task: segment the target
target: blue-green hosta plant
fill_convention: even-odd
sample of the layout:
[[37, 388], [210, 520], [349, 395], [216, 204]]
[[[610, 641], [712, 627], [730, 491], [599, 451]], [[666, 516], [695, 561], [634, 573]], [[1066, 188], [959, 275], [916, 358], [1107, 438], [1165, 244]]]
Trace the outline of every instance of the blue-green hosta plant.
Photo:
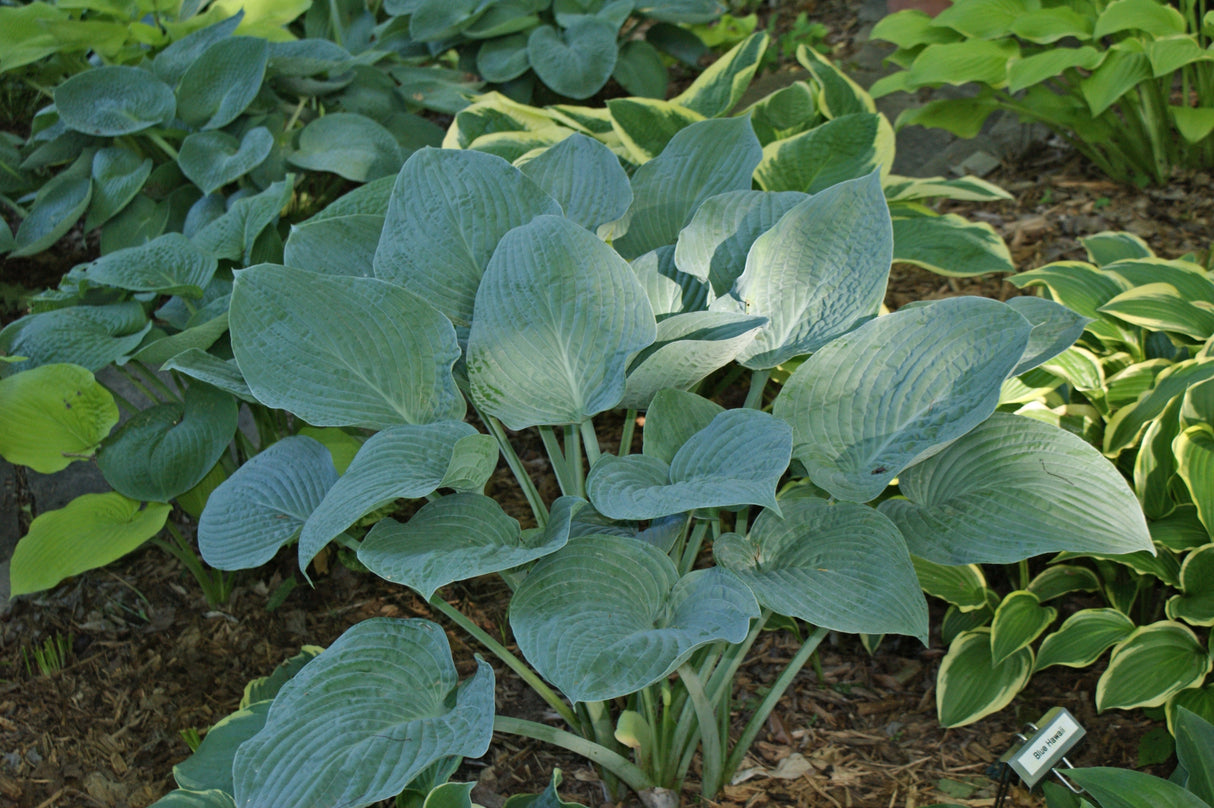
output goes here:
[[[1087, 668], [1111, 652], [1095, 693], [1097, 709], [1166, 707], [1170, 723], [1180, 706], [1214, 720], [1214, 687], [1208, 681], [1211, 663], [1207, 634], [1214, 621], [1214, 408], [1214, 360], [1209, 356], [1214, 332], [1214, 284], [1203, 267], [1187, 260], [1159, 260], [1142, 240], [1128, 233], [1102, 233], [1084, 240], [1092, 262], [1058, 262], [1012, 277], [1017, 286], [1036, 289], [1089, 319], [1077, 344], [1005, 386], [1002, 408], [1055, 423], [1088, 440], [1118, 466], [1131, 482], [1148, 522], [1156, 554], [1061, 554], [1033, 575], [1026, 565], [1012, 577], [1018, 588], [1006, 594], [993, 589], [979, 566], [939, 567], [920, 561], [918, 567], [926, 591], [951, 603], [945, 634], [952, 644], [941, 670], [937, 692], [941, 721], [947, 725], [966, 724], [1002, 707], [1036, 672], [1055, 665]], [[958, 677], [986, 682], [981, 694], [954, 687]], [[1087, 598], [1086, 609], [1067, 608], [1067, 596]], [[1070, 484], [1072, 473], [1058, 474], [1058, 485]]]
[[[914, 264], [944, 275], [959, 277], [1015, 270], [1005, 244], [989, 225], [935, 212], [927, 203], [938, 198], [990, 201], [1008, 198], [1004, 191], [977, 178], [909, 178], [888, 174], [895, 155], [892, 127], [860, 86], [814, 50], [800, 46], [796, 57], [811, 75], [742, 108], [737, 108], [769, 45], [766, 33], [746, 38], [710, 67], [682, 93], [668, 101], [637, 97], [609, 99], [606, 109], [566, 105], [535, 107], [519, 104], [499, 94], [488, 94], [455, 116], [443, 145], [489, 152], [513, 161], [579, 132], [606, 144], [639, 177], [645, 178], [636, 216], [654, 221], [641, 234], [634, 230], [620, 241], [619, 250], [630, 259], [672, 238], [684, 221], [664, 210], [670, 202], [645, 198], [661, 192], [664, 179], [673, 169], [650, 165], [674, 135], [699, 120], [731, 117], [748, 117], [763, 149], [753, 176], [753, 187], [769, 192], [814, 193], [845, 180], [858, 178], [879, 170], [893, 223], [894, 261]], [[714, 277], [711, 283], [716, 294], [727, 292], [731, 279]], [[708, 208], [702, 216], [721, 216], [716, 208]], [[653, 216], [639, 211], [654, 205]]]
[[[357, 624], [303, 669], [269, 706], [264, 726], [236, 749], [220, 790], [241, 806], [364, 805], [400, 793], [419, 773], [449, 757], [482, 755], [496, 731], [540, 739], [580, 753], [599, 766], [611, 788], [631, 788], [652, 804], [672, 804], [698, 751], [703, 793], [711, 798], [734, 771], [775, 704], [827, 632], [928, 634], [927, 611], [910, 553], [942, 563], [1006, 562], [1057, 550], [1123, 553], [1152, 547], [1139, 504], [1114, 467], [1083, 440], [1049, 423], [995, 411], [1004, 381], [1063, 352], [1081, 331], [1083, 319], [1059, 305], [1019, 306], [967, 296], [878, 316], [894, 252], [893, 226], [878, 170], [808, 192], [752, 189], [765, 152], [748, 116], [685, 125], [632, 176], [604, 143], [577, 132], [515, 164], [478, 150], [420, 150], [406, 162], [381, 210], [364, 194], [298, 227], [287, 240], [288, 260], [236, 271], [228, 311], [233, 372], [258, 402], [315, 426], [343, 430], [362, 444], [342, 474], [322, 444], [305, 435], [286, 437], [259, 452], [211, 493], [198, 525], [199, 548], [209, 564], [229, 571], [259, 566], [290, 545], [304, 571], [326, 546], [342, 546], [377, 576], [411, 589], [533, 688], [552, 710], [550, 723], [493, 714], [493, 670], [484, 662], [459, 683], [442, 629], [428, 620], [379, 619]], [[733, 679], [756, 638], [777, 615], [803, 623], [805, 641], [736, 737], [730, 734]], [[485, 575], [499, 576], [510, 591], [509, 625], [484, 629], [447, 602], [446, 586]], [[527, 513], [509, 513], [483, 492], [499, 460], [506, 462], [528, 504]], [[703, 383], [731, 364], [750, 372], [743, 406], [724, 407]], [[539, 435], [547, 453], [546, 469], [523, 463], [515, 446], [524, 431]], [[762, 404], [773, 370], [799, 359], [768, 410]], [[292, 249], [296, 238], [343, 246], [327, 258]], [[531, 471], [551, 473], [561, 494], [543, 498]], [[616, 448], [602, 438], [623, 415], [624, 435]], [[638, 452], [632, 429], [645, 412]]]
[[874, 28], [873, 36], [898, 46], [890, 60], [904, 69], [874, 84], [873, 95], [945, 85], [977, 84], [976, 97], [933, 101], [900, 114], [898, 126], [914, 124], [944, 128], [963, 137], [974, 137], [992, 111], [1005, 110], [1052, 129], [1117, 182], [1165, 184], [1174, 168], [1205, 168], [1214, 156], [1214, 54], [1211, 50], [1211, 20], [1204, 0], [1079, 0], [958, 0], [934, 19], [917, 10], [905, 10], [885, 18]]

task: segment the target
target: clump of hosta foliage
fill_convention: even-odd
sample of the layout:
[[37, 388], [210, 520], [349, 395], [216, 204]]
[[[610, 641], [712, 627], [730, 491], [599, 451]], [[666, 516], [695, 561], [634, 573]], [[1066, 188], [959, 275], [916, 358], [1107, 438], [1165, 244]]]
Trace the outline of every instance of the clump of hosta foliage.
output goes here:
[[[1209, 354], [1214, 336], [1214, 285], [1203, 266], [1187, 260], [1159, 260], [1141, 239], [1126, 233], [1104, 233], [1084, 240], [1092, 263], [1060, 261], [1011, 278], [1018, 287], [1034, 288], [1089, 319], [1077, 344], [1005, 386], [1001, 408], [1057, 424], [1097, 446], [1130, 479], [1147, 519], [1155, 551], [1122, 555], [1062, 553], [1032, 575], [1027, 564], [1010, 576], [1019, 588], [1003, 594], [990, 586], [978, 565], [943, 567], [920, 562], [916, 567], [927, 591], [952, 603], [943, 627], [951, 646], [940, 672], [937, 694], [941, 721], [950, 727], [968, 723], [1005, 706], [1036, 671], [1057, 665], [1087, 668], [1112, 651], [1094, 694], [1098, 710], [1165, 707], [1170, 726], [1180, 706], [1214, 719], [1214, 687], [1206, 681], [1212, 665], [1206, 636], [1214, 621], [1214, 361]], [[1097, 602], [1076, 611], [1065, 595]], [[1070, 485], [1074, 475], [1060, 472], [1056, 483]]]
[[898, 126], [914, 124], [944, 128], [963, 137], [974, 137], [992, 111], [1003, 110], [1052, 129], [1117, 182], [1165, 184], [1175, 168], [1205, 168], [1214, 160], [1214, 69], [1210, 56], [1211, 28], [1205, 0], [1078, 0], [957, 0], [934, 19], [918, 10], [903, 10], [880, 21], [872, 36], [892, 42], [899, 48], [888, 59], [904, 68], [872, 86], [874, 95], [945, 85], [976, 84], [976, 97], [936, 100], [902, 113]]

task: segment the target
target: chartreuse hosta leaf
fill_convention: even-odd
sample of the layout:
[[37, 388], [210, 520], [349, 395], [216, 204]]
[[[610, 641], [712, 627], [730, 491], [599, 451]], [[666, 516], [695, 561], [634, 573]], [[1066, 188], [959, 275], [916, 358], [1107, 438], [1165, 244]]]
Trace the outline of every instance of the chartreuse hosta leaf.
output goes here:
[[48, 364], [68, 363], [79, 365], [95, 372], [135, 350], [152, 326], [140, 304], [134, 300], [98, 306], [75, 306], [27, 315], [0, 330], [0, 350], [12, 356], [23, 356], [29, 360], [20, 367], [26, 369]]
[[[1029, 322], [1005, 304], [983, 298], [963, 297], [939, 301], [882, 316], [825, 345], [802, 364], [787, 381], [773, 407], [773, 413], [794, 426], [794, 457], [805, 466], [809, 479], [838, 498], [862, 503], [875, 498], [899, 473], [918, 458], [965, 434], [991, 414], [997, 404], [1001, 384], [1023, 355], [1031, 329]], [[912, 552], [934, 560], [911, 544]]]
[[712, 309], [765, 316], [769, 319], [755, 340], [739, 354], [738, 362], [751, 369], [770, 369], [795, 356], [813, 352], [876, 313], [884, 296], [893, 251], [889, 215], [876, 173], [863, 178], [837, 184], [798, 203], [750, 245], [744, 272], [736, 281], [729, 295], [713, 302]]
[[581, 133], [576, 133], [520, 165], [521, 171], [560, 204], [566, 217], [593, 232], [599, 225], [619, 219], [627, 210], [632, 200], [632, 192], [628, 177], [616, 156], [602, 143]]
[[1062, 665], [1070, 667], [1085, 667], [1092, 664], [1109, 648], [1129, 636], [1135, 629], [1133, 621], [1123, 613], [1113, 608], [1093, 608], [1079, 611], [1069, 616], [1056, 631], [1046, 636], [1039, 647], [1035, 670], [1040, 670], [1053, 665]]
[[626, 363], [629, 357], [654, 341], [657, 324], [644, 291], [629, 265], [597, 237], [567, 219], [544, 215], [505, 234], [490, 260], [476, 295], [475, 318], [469, 335], [467, 361], [471, 395], [479, 407], [515, 430], [538, 424], [575, 424], [616, 405], [624, 394]]
[[614, 241], [614, 246], [624, 258], [632, 259], [658, 247], [675, 243], [680, 231], [689, 221], [702, 202], [716, 194], [750, 188], [752, 173], [762, 157], [762, 150], [747, 119], [743, 118], [708, 119], [691, 125], [676, 134], [659, 156], [639, 167], [632, 177], [633, 202], [624, 218], [616, 228], [626, 227], [626, 231]]
[[1161, 706], [1175, 693], [1200, 684], [1211, 670], [1212, 658], [1191, 629], [1178, 622], [1160, 621], [1137, 629], [1128, 637], [1115, 646], [1107, 668], [1098, 681], [1095, 697], [1098, 710]]
[[166, 403], [135, 413], [103, 447], [98, 456], [98, 465], [107, 482], [121, 493], [134, 499], [165, 502], [189, 490], [202, 480], [224, 453], [237, 427], [237, 406], [233, 396], [207, 385], [190, 385], [186, 390], [183, 403]]
[[197, 298], [202, 296], [203, 290], [210, 282], [217, 268], [217, 258], [202, 251], [180, 233], [167, 233], [143, 245], [111, 252], [90, 263], [85, 269], [84, 278], [89, 282], [139, 292], [154, 292], [160, 294], [173, 294]]
[[958, 727], [972, 723], [1005, 707], [1027, 683], [1033, 670], [1033, 653], [1028, 647], [1022, 648], [997, 664], [993, 659], [989, 628], [982, 628], [962, 633], [955, 638], [942, 662], [937, 679], [936, 701], [940, 723], [946, 727]]
[[384, 428], [405, 423], [424, 423], [463, 418], [466, 406], [450, 371], [460, 353], [454, 329], [448, 320], [426, 302], [398, 286], [377, 279], [331, 276], [267, 263], [239, 272], [233, 288], [230, 319], [233, 353], [253, 394], [268, 406], [289, 410], [314, 425]]
[[527, 223], [540, 214], [561, 215], [560, 205], [532, 180], [499, 157], [475, 151], [423, 149], [411, 155], [398, 174], [389, 205], [383, 233], [374, 257], [374, 276], [403, 286], [426, 300], [461, 328], [472, 323], [473, 306], [481, 277], [500, 239], [511, 229]]
[[921, 588], [928, 594], [946, 601], [966, 613], [984, 608], [987, 604], [987, 582], [980, 566], [975, 564], [959, 565], [937, 564], [918, 557], [912, 557], [913, 566]]
[[1180, 573], [1181, 594], [1175, 595], [1166, 603], [1166, 612], [1169, 617], [1195, 626], [1214, 626], [1214, 544], [1209, 544], [1201, 548], [1187, 554]]
[[177, 106], [172, 89], [149, 71], [129, 66], [109, 65], [77, 73], [55, 89], [54, 99], [61, 121], [70, 129], [97, 136], [115, 137], [134, 133], [165, 122], [172, 118]]
[[757, 410], [738, 409], [723, 412], [686, 440], [668, 463], [657, 457], [643, 454], [621, 457], [604, 453], [592, 468], [586, 482], [588, 497], [599, 512], [613, 519], [634, 520], [657, 518], [696, 509], [751, 504], [773, 508], [778, 513], [780, 509], [775, 499], [775, 486], [788, 465], [792, 442], [791, 431], [785, 423]]
[[1057, 616], [1057, 609], [1042, 606], [1036, 595], [1028, 590], [1017, 590], [1004, 597], [996, 610], [991, 631], [992, 660], [997, 665], [1021, 649], [1026, 647], [1042, 633]]
[[449, 583], [522, 566], [559, 550], [569, 539], [571, 516], [585, 502], [575, 497], [560, 497], [553, 504], [546, 528], [521, 531], [518, 521], [507, 515], [493, 499], [473, 492], [445, 496], [424, 506], [404, 525], [390, 518], [379, 521], [360, 545], [357, 558], [369, 569], [387, 580], [410, 587], [428, 601], [439, 588]]
[[1136, 498], [1116, 468], [1082, 439], [1046, 423], [999, 412], [937, 454], [904, 470], [898, 481], [903, 498], [886, 500], [880, 507], [901, 529], [913, 553], [939, 563], [1007, 563], [1034, 555], [1062, 550], [1114, 554], [1154, 549]]
[[494, 675], [489, 665], [478, 659], [476, 674], [460, 684], [443, 628], [427, 621], [374, 618], [353, 626], [281, 688], [275, 699], [263, 729], [238, 749], [233, 768], [236, 803], [247, 808], [278, 808], [287, 805], [365, 806], [397, 794], [420, 772], [440, 758], [451, 756], [480, 757], [488, 748], [492, 736]]
[[[473, 427], [461, 421], [443, 421], [425, 425], [402, 425], [377, 432], [359, 449], [348, 469], [326, 494], [319, 506], [309, 515], [300, 535], [299, 548], [300, 567], [305, 567], [322, 547], [363, 516], [398, 499], [414, 499], [427, 496], [442, 486], [460, 488], [463, 481], [447, 481], [449, 470], [469, 462], [477, 468], [461, 475], [478, 478], [467, 480], [471, 489], [479, 488], [493, 471], [497, 458], [496, 442], [489, 436], [477, 433]], [[462, 443], [467, 437], [474, 443]], [[491, 451], [484, 451], [486, 441]]]
[[0, 380], [0, 456], [10, 463], [29, 467], [42, 474], [50, 474], [61, 470], [74, 461], [90, 457], [120, 418], [112, 396], [87, 369], [72, 364], [51, 364], [16, 373]]
[[106, 565], [132, 551], [157, 534], [163, 527], [172, 507], [166, 504], [143, 503], [129, 499], [114, 491], [102, 494], [87, 494], [77, 497], [61, 509], [43, 512], [34, 519], [26, 536], [19, 541], [11, 559], [10, 576], [12, 597], [48, 589], [67, 577]]
[[513, 596], [509, 623], [526, 659], [572, 701], [599, 701], [630, 694], [670, 674], [699, 646], [717, 641], [740, 642], [748, 632], [750, 620], [760, 613], [754, 596], [735, 574], [718, 568], [693, 571], [680, 579], [670, 558], [651, 545], [626, 537], [599, 535], [572, 540], [565, 548], [537, 562]]
[[279, 441], [257, 454], [212, 492], [198, 524], [198, 539], [201, 555], [208, 564], [219, 569], [245, 569], [265, 563], [284, 545], [297, 535], [306, 519], [318, 506], [337, 478], [331, 455], [321, 443], [303, 436], [292, 436]]
[[903, 539], [894, 524], [869, 506], [807, 498], [781, 501], [782, 517], [765, 510], [757, 517], [747, 537], [732, 533], [722, 535], [714, 542], [714, 557], [720, 565], [735, 572], [749, 586], [763, 606], [784, 615], [800, 618], [821, 627], [848, 633], [895, 633], [912, 635], [927, 643], [928, 609]]

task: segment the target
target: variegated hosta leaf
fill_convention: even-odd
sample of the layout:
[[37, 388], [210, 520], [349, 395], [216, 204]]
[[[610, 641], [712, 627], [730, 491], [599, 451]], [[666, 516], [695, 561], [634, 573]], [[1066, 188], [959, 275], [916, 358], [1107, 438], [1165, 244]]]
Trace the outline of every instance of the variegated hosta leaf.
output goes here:
[[471, 394], [481, 408], [515, 430], [539, 424], [575, 424], [618, 403], [624, 393], [627, 358], [654, 342], [656, 322], [644, 291], [629, 265], [597, 237], [567, 219], [543, 215], [503, 237], [487, 268], [476, 296], [475, 319], [468, 339], [467, 362]]
[[763, 505], [779, 512], [775, 497], [775, 486], [787, 467], [791, 451], [791, 430], [782, 422], [757, 410], [740, 409], [726, 411], [716, 416], [708, 426], [692, 435], [678, 450], [669, 463], [648, 455], [617, 456], [604, 453], [592, 468], [586, 482], [588, 497], [598, 511], [613, 519], [631, 520], [656, 518], [699, 508], [725, 507], [746, 504]]
[[1126, 638], [1135, 628], [1133, 621], [1115, 608], [1092, 608], [1080, 610], [1069, 616], [1057, 630], [1045, 637], [1039, 647], [1035, 670], [1040, 670], [1053, 665], [1062, 665], [1070, 667], [1085, 667], [1092, 664], [1110, 647]]
[[423, 148], [413, 154], [402, 167], [392, 192], [382, 236], [374, 258], [374, 276], [405, 287], [431, 304], [462, 328], [471, 324], [476, 292], [486, 267], [500, 239], [513, 228], [544, 214], [561, 215], [561, 206], [529, 178], [501, 158], [481, 152]]
[[1082, 334], [1085, 327], [1091, 320], [1045, 298], [1025, 296], [1009, 298], [1007, 304], [1028, 320], [1032, 326], [1027, 347], [1020, 361], [1010, 374], [1018, 376], [1052, 359], [1070, 348]]
[[420, 772], [439, 758], [450, 756], [480, 757], [491, 742], [494, 707], [494, 675], [489, 665], [478, 659], [476, 674], [460, 684], [443, 628], [429, 621], [374, 618], [353, 626], [288, 682], [276, 696], [263, 729], [239, 748], [233, 768], [236, 802], [245, 808], [276, 808], [307, 805], [358, 808], [396, 795]]
[[728, 295], [713, 302], [712, 309], [766, 316], [769, 321], [752, 344], [741, 353], [738, 362], [752, 369], [771, 369], [792, 357], [813, 352], [877, 312], [886, 291], [893, 246], [889, 215], [876, 171], [863, 178], [839, 183], [800, 202], [750, 245], [745, 269]]
[[948, 277], [970, 277], [995, 272], [1015, 272], [1015, 267], [1007, 246], [992, 226], [984, 222], [974, 222], [956, 214], [934, 215], [920, 215], [918, 211], [911, 212], [906, 206], [898, 206], [893, 211], [894, 261], [909, 263]]
[[1198, 626], [1214, 626], [1214, 544], [1208, 544], [1188, 554], [1181, 568], [1180, 575], [1181, 593], [1171, 597], [1166, 604], [1166, 613], [1170, 618]]
[[1001, 662], [993, 662], [989, 628], [964, 632], [955, 638], [941, 664], [937, 680], [936, 700], [939, 722], [946, 727], [958, 727], [972, 723], [1005, 707], [1028, 682], [1033, 669], [1033, 654], [1030, 648], [1022, 648]]
[[1210, 671], [1214, 661], [1191, 629], [1178, 622], [1160, 621], [1140, 628], [1115, 646], [1107, 668], [1098, 681], [1095, 697], [1098, 710], [1162, 706], [1171, 696], [1187, 688], [1200, 685]]
[[368, 533], [358, 551], [358, 559], [377, 575], [415, 590], [427, 601], [445, 584], [522, 566], [557, 551], [568, 542], [572, 515], [585, 501], [575, 497], [560, 497], [553, 504], [548, 523], [544, 529], [521, 531], [518, 521], [507, 515], [493, 499], [478, 494], [464, 493], [445, 496], [426, 505], [404, 524], [391, 519], [383, 519]]
[[220, 569], [246, 569], [265, 563], [284, 545], [296, 536], [304, 522], [320, 503], [337, 478], [331, 455], [322, 443], [303, 436], [292, 436], [275, 443], [249, 460], [211, 493], [198, 524], [198, 541], [201, 555], [210, 566]]
[[713, 372], [729, 363], [752, 342], [759, 329], [767, 322], [766, 318], [733, 313], [704, 311], [676, 314], [657, 323], [657, 339], [633, 359], [628, 372], [625, 393], [619, 406], [636, 409], [646, 409], [657, 392], [663, 389], [689, 390]]
[[1031, 643], [1053, 622], [1057, 615], [1057, 609], [1041, 605], [1035, 593], [1025, 590], [1017, 590], [1007, 595], [998, 606], [992, 625], [991, 641], [993, 661], [997, 664]]
[[929, 595], [942, 599], [964, 612], [971, 612], [981, 609], [987, 605], [987, 595], [989, 591], [982, 569], [977, 565], [949, 565], [937, 564], [918, 557], [912, 557], [912, 562], [921, 587]]
[[601, 142], [581, 133], [575, 133], [520, 166], [521, 170], [560, 204], [566, 217], [593, 232], [599, 225], [619, 219], [626, 211], [632, 200], [632, 192], [627, 175], [616, 156]]
[[[442, 421], [425, 425], [403, 425], [378, 432], [362, 445], [346, 472], [329, 490], [320, 504], [307, 518], [301, 532], [298, 550], [300, 567], [304, 568], [322, 547], [363, 516], [398, 499], [414, 499], [427, 496], [443, 485], [448, 470], [456, 461], [456, 447], [461, 439], [479, 434], [472, 426], [461, 421]], [[480, 435], [494, 445], [494, 460], [496, 460], [496, 445], [491, 437]]]
[[895, 633], [912, 635], [927, 643], [928, 610], [904, 541], [893, 523], [871, 507], [849, 503], [831, 503], [823, 499], [801, 498], [781, 501], [782, 518], [767, 510], [761, 513], [746, 537], [731, 533], [720, 536], [713, 545], [716, 562], [738, 574], [764, 606], [780, 614], [799, 618], [821, 627], [844, 632], [876, 634]]
[[964, 297], [943, 300], [882, 316], [823, 346], [792, 374], [775, 402], [772, 412], [794, 426], [794, 457], [803, 464], [810, 479], [839, 499], [861, 502], [873, 499], [908, 465], [969, 431], [990, 416], [998, 402], [1001, 384], [1023, 355], [1031, 329], [1029, 322], [1005, 304], [984, 298]]
[[696, 648], [715, 641], [740, 642], [748, 632], [750, 620], [760, 613], [750, 590], [734, 574], [718, 568], [698, 570], [679, 578], [674, 564], [664, 553], [648, 544], [626, 537], [600, 535], [575, 539], [558, 552], [538, 562], [516, 592], [511, 604], [510, 624], [516, 640], [528, 661], [572, 701], [599, 701], [630, 694], [672, 673]]
[[314, 425], [384, 428], [405, 423], [418, 424], [462, 419], [466, 406], [450, 370], [461, 354], [451, 322], [423, 300], [401, 288], [376, 279], [332, 276], [267, 263], [238, 272], [233, 291], [230, 318], [233, 353], [252, 392], [267, 406], [289, 410]]
[[1083, 439], [1048, 424], [1011, 414], [999, 413], [936, 455], [905, 470], [898, 481], [904, 498], [886, 500], [880, 507], [900, 528], [914, 554], [939, 563], [1010, 563], [1033, 555], [1064, 550], [1115, 555], [1154, 548], [1136, 497], [1115, 467]]

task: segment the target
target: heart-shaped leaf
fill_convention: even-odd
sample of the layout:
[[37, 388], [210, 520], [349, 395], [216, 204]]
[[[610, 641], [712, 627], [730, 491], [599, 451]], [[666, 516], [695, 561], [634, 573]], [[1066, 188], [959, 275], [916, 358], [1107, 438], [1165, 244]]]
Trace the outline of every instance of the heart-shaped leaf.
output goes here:
[[217, 260], [199, 249], [187, 238], [178, 233], [167, 233], [142, 245], [109, 253], [88, 264], [85, 270], [85, 277], [89, 282], [139, 292], [170, 294], [199, 298], [213, 277], [218, 265]]
[[576, 99], [586, 99], [598, 92], [611, 76], [616, 64], [618, 53], [616, 41], [617, 29], [605, 20], [589, 16], [577, 16], [562, 32], [553, 26], [545, 25], [535, 28], [528, 37], [527, 54], [532, 68], [543, 83], [561, 95]]
[[22, 369], [55, 363], [76, 364], [95, 372], [135, 350], [151, 326], [140, 304], [134, 301], [100, 306], [76, 306], [28, 315], [11, 323], [0, 332], [0, 349], [11, 356], [22, 356], [28, 358]]
[[264, 125], [248, 129], [240, 140], [225, 132], [210, 130], [192, 133], [186, 136], [179, 151], [178, 164], [183, 174], [206, 194], [210, 194], [245, 175], [263, 162], [269, 155], [274, 145], [274, 136]]
[[996, 610], [991, 632], [992, 660], [997, 664], [1031, 643], [1057, 618], [1057, 609], [1042, 606], [1037, 596], [1029, 590], [1017, 590], [1005, 596]]
[[1211, 669], [1213, 660], [1191, 629], [1183, 624], [1170, 621], [1161, 621], [1139, 628], [1114, 648], [1107, 668], [1098, 681], [1095, 696], [1098, 711], [1162, 706], [1171, 696], [1187, 688], [1201, 684]]
[[375, 279], [324, 275], [286, 267], [265, 264], [238, 272], [233, 291], [230, 319], [234, 355], [253, 394], [266, 405], [289, 410], [314, 425], [380, 428], [402, 424], [462, 419], [466, 406], [450, 372], [460, 353], [452, 325], [424, 301], [397, 286]]
[[626, 359], [652, 342], [656, 334], [656, 322], [644, 292], [628, 264], [598, 238], [565, 218], [542, 216], [505, 234], [489, 263], [477, 294], [467, 357], [470, 391], [478, 406], [515, 430], [538, 424], [575, 424], [616, 405], [624, 393]]
[[509, 82], [526, 73], [531, 67], [527, 50], [528, 37], [521, 32], [510, 35], [486, 39], [477, 51], [477, 71], [485, 80], [496, 83]]
[[[827, 344], [803, 363], [786, 382], [773, 407], [773, 412], [793, 425], [796, 457], [803, 463], [811, 480], [840, 499], [863, 502], [875, 498], [909, 463], [972, 430], [995, 410], [1002, 382], [1024, 353], [1032, 326], [1006, 304], [982, 298], [965, 297], [938, 301], [880, 317]], [[934, 560], [911, 544], [912, 552]]]
[[96, 136], [117, 137], [141, 131], [171, 119], [177, 107], [172, 89], [150, 72], [136, 67], [108, 65], [77, 73], [57, 87], [54, 93], [55, 105], [64, 124], [73, 130]]
[[100, 149], [94, 156], [92, 166], [92, 194], [84, 226], [85, 231], [92, 230], [108, 221], [134, 199], [152, 171], [153, 163], [151, 158], [142, 157], [126, 148], [116, 146]]
[[331, 455], [321, 443], [303, 436], [292, 436], [279, 441], [253, 457], [213, 491], [198, 523], [198, 542], [201, 555], [210, 566], [220, 569], [245, 569], [261, 565], [272, 558], [282, 546], [294, 538], [307, 518], [318, 506], [337, 478]]
[[908, 634], [926, 643], [928, 631], [927, 607], [904, 541], [894, 524], [870, 507], [848, 503], [831, 503], [814, 497], [781, 501], [781, 517], [770, 511], [761, 512], [747, 536], [724, 534], [713, 543], [716, 562], [738, 574], [764, 606], [780, 614], [800, 618], [820, 627], [851, 633]]
[[51, 364], [16, 373], [0, 380], [0, 421], [5, 427], [0, 433], [0, 456], [10, 463], [29, 467], [42, 474], [50, 474], [66, 468], [72, 462], [92, 456], [101, 442], [118, 422], [119, 412], [111, 394], [84, 368], [69, 364]]
[[673, 672], [697, 647], [716, 641], [741, 642], [759, 611], [752, 593], [734, 574], [720, 569], [698, 570], [680, 579], [673, 563], [663, 552], [645, 543], [626, 537], [599, 535], [572, 540], [562, 550], [537, 562], [516, 592], [511, 603], [510, 624], [524, 657], [572, 701], [599, 701], [633, 693]]
[[[285, 805], [365, 806], [396, 795], [419, 773], [440, 758], [452, 756], [480, 757], [491, 742], [494, 707], [494, 675], [487, 663], [478, 660], [476, 673], [460, 685], [443, 628], [427, 621], [374, 618], [353, 626], [286, 684], [276, 696], [263, 729], [238, 749], [233, 769], [236, 802], [246, 808], [278, 808]], [[307, 755], [299, 754], [300, 738], [310, 738]]]
[[242, 8], [234, 14], [204, 28], [192, 32], [174, 41], [156, 55], [152, 64], [153, 70], [163, 81], [175, 87], [189, 68], [212, 45], [230, 37], [245, 18], [245, 12]]
[[1170, 598], [1166, 605], [1166, 613], [1171, 619], [1182, 620], [1190, 625], [1203, 626], [1214, 626], [1214, 544], [1210, 544], [1190, 553], [1186, 556], [1180, 572], [1181, 593]]
[[593, 231], [601, 224], [619, 219], [626, 211], [633, 198], [628, 177], [616, 156], [599, 141], [580, 133], [576, 133], [521, 165], [521, 170], [561, 205], [567, 218]]
[[912, 562], [921, 587], [927, 594], [944, 600], [964, 612], [969, 612], [984, 608], [987, 604], [988, 586], [981, 568], [977, 565], [947, 565], [937, 564], [918, 557], [912, 557]]
[[288, 155], [288, 161], [292, 164], [311, 171], [328, 171], [356, 182], [366, 182], [399, 172], [404, 159], [400, 146], [392, 133], [371, 118], [349, 112], [339, 112], [325, 115], [309, 123], [299, 134], [299, 148]]
[[682, 447], [697, 433], [707, 428], [716, 416], [725, 411], [723, 407], [708, 399], [690, 392], [668, 389], [660, 391], [654, 396], [645, 418], [643, 436], [643, 454], [660, 460], [669, 465]]
[[257, 37], [233, 36], [219, 41], [209, 47], [184, 73], [177, 89], [177, 109], [179, 117], [188, 125], [202, 129], [219, 129], [232, 122], [249, 106], [261, 88], [269, 56], [269, 46], [266, 40]]

